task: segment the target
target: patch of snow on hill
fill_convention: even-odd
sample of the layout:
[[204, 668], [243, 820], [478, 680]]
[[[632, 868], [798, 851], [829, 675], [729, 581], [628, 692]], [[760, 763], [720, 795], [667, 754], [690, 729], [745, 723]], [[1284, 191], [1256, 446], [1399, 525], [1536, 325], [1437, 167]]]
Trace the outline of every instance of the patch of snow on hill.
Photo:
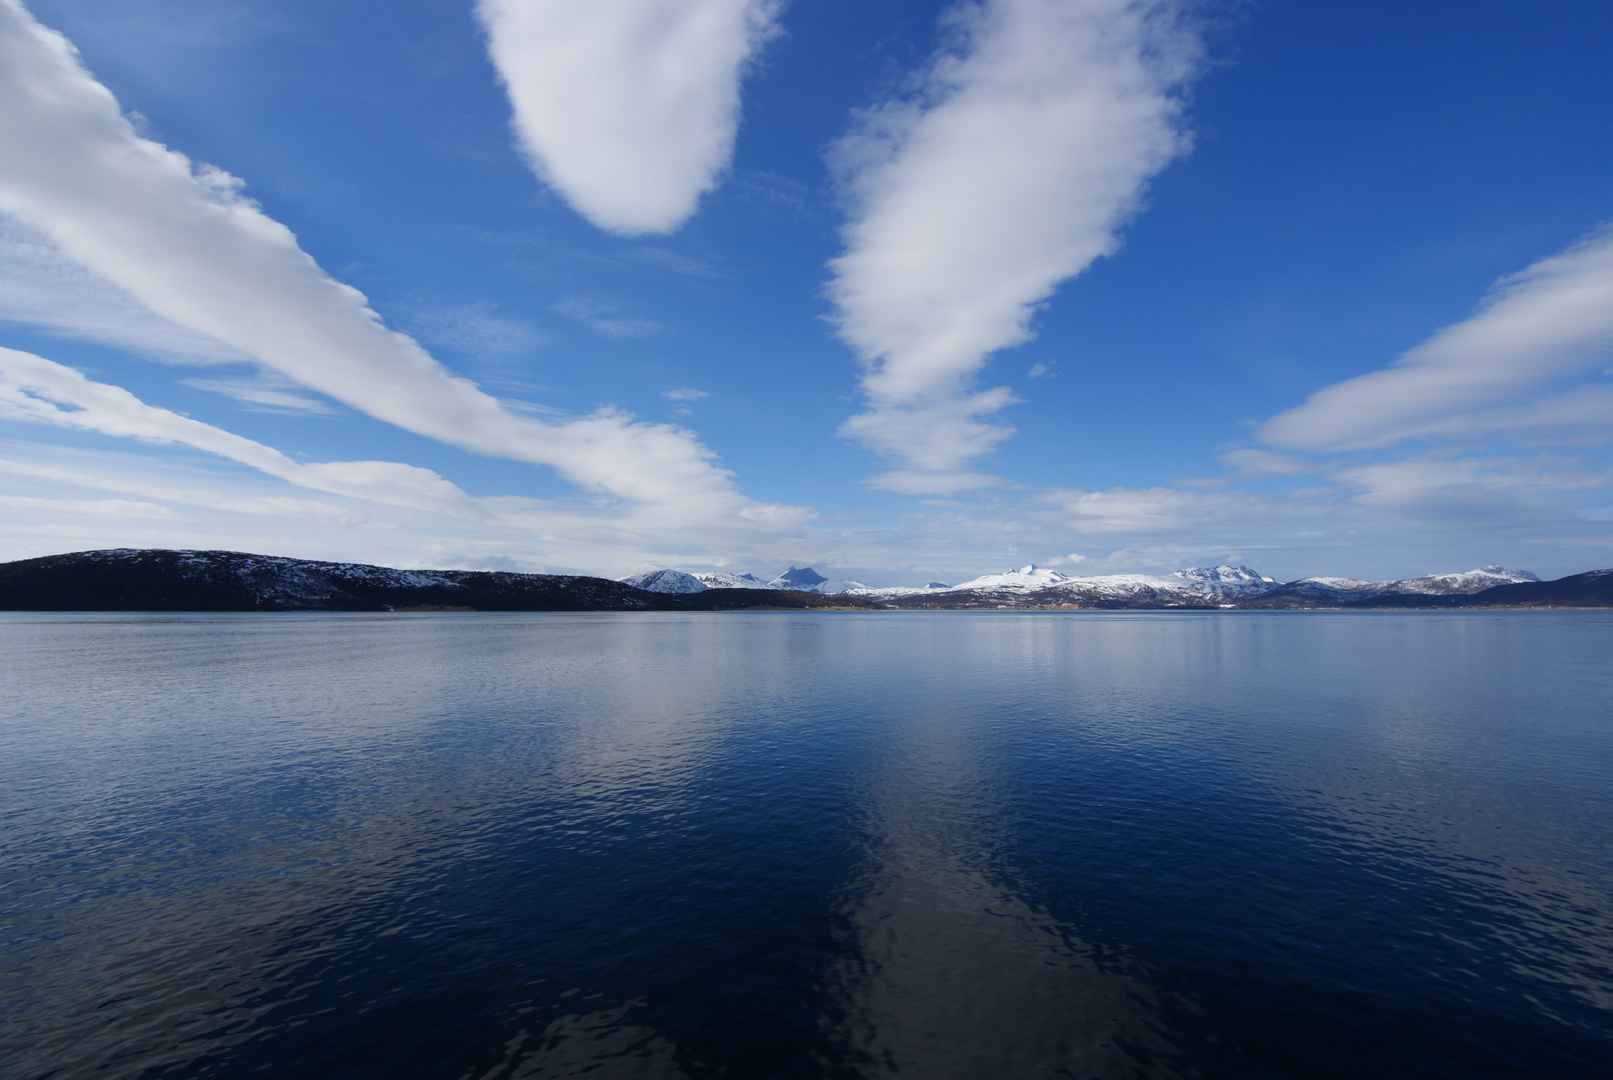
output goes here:
[[1276, 582], [1244, 567], [1191, 568], [1179, 570], [1164, 578], [1130, 573], [1077, 578], [1032, 564], [999, 574], [985, 575], [952, 587], [938, 582], [924, 588], [861, 589], [856, 594], [872, 599], [909, 597], [928, 592], [967, 593], [979, 598], [993, 598], [1006, 604], [1080, 604], [1094, 602], [1123, 602], [1145, 599], [1169, 605], [1230, 601], [1260, 594], [1276, 587]]
[[1498, 585], [1538, 581], [1537, 575], [1524, 571], [1515, 571], [1493, 564], [1482, 569], [1464, 572], [1429, 575], [1418, 578], [1383, 581], [1323, 576], [1304, 578], [1279, 587], [1282, 594], [1296, 596], [1311, 602], [1323, 604], [1345, 604], [1381, 596], [1404, 595], [1470, 595]]
[[865, 585], [854, 589], [847, 590], [848, 593], [865, 599], [875, 600], [909, 596], [921, 593], [946, 591], [945, 587], [939, 588], [904, 586], [880, 587], [871, 587]]
[[662, 569], [639, 574], [621, 579], [624, 584], [649, 591], [666, 594], [685, 594], [705, 591], [710, 587], [694, 575], [671, 569]]
[[1051, 569], [1029, 564], [1023, 567], [1009, 570], [1001, 574], [981, 576], [953, 587], [951, 591], [1004, 591], [1027, 592], [1041, 590], [1070, 580], [1066, 575]]
[[769, 580], [764, 581], [749, 573], [738, 575], [722, 572], [706, 572], [693, 576], [710, 588], [739, 588], [789, 590], [826, 595], [866, 592], [867, 588], [862, 582], [826, 578], [810, 567], [798, 568], [792, 565], [788, 570]]
[[775, 587], [749, 573], [739, 575], [718, 571], [700, 573], [692, 576], [709, 588], [716, 589], [739, 588], [761, 589]]
[[810, 591], [828, 580], [810, 567], [800, 568], [791, 565], [787, 571], [778, 575], [767, 583], [771, 588], [803, 591]]
[[1268, 591], [1278, 584], [1274, 579], [1265, 577], [1246, 567], [1221, 565], [1213, 568], [1187, 568], [1174, 571], [1168, 578], [1178, 581], [1188, 589], [1203, 595], [1216, 597], [1239, 598], [1255, 595]]
[[1512, 571], [1498, 565], [1492, 564], [1479, 569], [1465, 572], [1430, 575], [1421, 578], [1401, 580], [1391, 583], [1389, 591], [1432, 594], [1469, 595], [1498, 585], [1540, 581], [1535, 574], [1525, 571]]

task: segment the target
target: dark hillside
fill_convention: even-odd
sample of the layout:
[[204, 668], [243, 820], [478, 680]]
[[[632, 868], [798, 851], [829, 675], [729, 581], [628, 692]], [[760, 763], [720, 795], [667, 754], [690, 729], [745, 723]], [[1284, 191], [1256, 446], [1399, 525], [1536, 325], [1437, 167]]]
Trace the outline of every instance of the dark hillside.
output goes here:
[[877, 607], [867, 601], [776, 590], [720, 590], [688, 595], [653, 593], [607, 579], [579, 576], [476, 571], [407, 571], [361, 564], [321, 562], [232, 552], [121, 549], [67, 554], [0, 564], [0, 610], [67, 611], [397, 611], [454, 610], [503, 611], [721, 610], [771, 608]]
[[1613, 607], [1613, 569], [1603, 569], [1543, 582], [1524, 582], [1496, 586], [1470, 595], [1439, 596], [1411, 595], [1377, 597], [1346, 605], [1355, 608], [1451, 608], [1528, 607], [1602, 608]]

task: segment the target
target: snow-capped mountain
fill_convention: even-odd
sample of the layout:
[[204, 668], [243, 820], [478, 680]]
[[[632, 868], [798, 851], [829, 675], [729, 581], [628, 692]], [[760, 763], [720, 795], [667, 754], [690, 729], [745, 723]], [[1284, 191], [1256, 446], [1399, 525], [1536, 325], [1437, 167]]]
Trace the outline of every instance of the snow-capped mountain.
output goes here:
[[1018, 568], [1012, 568], [1001, 574], [982, 576], [952, 587], [956, 590], [994, 591], [1003, 590], [1026, 592], [1043, 589], [1066, 582], [1070, 578], [1060, 572], [1033, 564]]
[[983, 576], [952, 586], [934, 580], [923, 587], [859, 587], [854, 594], [870, 598], [894, 598], [943, 592], [952, 593], [972, 592], [985, 593], [1005, 592], [1020, 593], [1037, 591], [1068, 580], [1065, 575], [1053, 570], [1030, 564], [1024, 567], [1011, 569], [1001, 574]]
[[1418, 595], [1471, 595], [1499, 585], [1539, 581], [1538, 576], [1526, 571], [1514, 571], [1492, 563], [1480, 569], [1465, 572], [1430, 575], [1417, 578], [1381, 581], [1336, 577], [1310, 577], [1283, 584], [1267, 591], [1261, 598], [1273, 604], [1291, 599], [1305, 604], [1329, 606], [1363, 602], [1378, 597]]
[[1213, 568], [1191, 568], [1174, 571], [1169, 577], [1180, 581], [1189, 588], [1212, 596], [1240, 598], [1259, 594], [1268, 591], [1278, 583], [1275, 579], [1262, 576], [1246, 567], [1221, 565]]
[[948, 593], [954, 591], [954, 587], [942, 582], [931, 582], [923, 587], [900, 586], [894, 587], [863, 587], [853, 590], [848, 590], [849, 593], [866, 599], [878, 600], [929, 594]]
[[812, 567], [798, 568], [793, 566], [767, 583], [768, 587], [801, 591], [825, 595], [836, 595], [868, 588], [862, 582], [838, 579], [828, 579], [819, 574]]
[[767, 583], [769, 587], [783, 589], [809, 590], [824, 583], [828, 580], [810, 567], [800, 568], [791, 565], [786, 571], [778, 575]]
[[80, 552], [0, 564], [0, 608], [13, 610], [232, 611], [523, 611], [688, 609], [692, 601], [681, 598], [660, 599], [616, 582], [581, 576], [457, 570], [406, 570], [363, 564], [328, 562], [214, 550], [115, 549]]
[[692, 576], [709, 588], [716, 589], [749, 588], [770, 588], [769, 584], [749, 573], [738, 575], [717, 571], [700, 573]]
[[[792, 565], [784, 572], [771, 579], [764, 580], [750, 573], [741, 574], [713, 571], [689, 575], [676, 571], [654, 571], [623, 580], [630, 584], [637, 584], [641, 579], [648, 580], [658, 574], [677, 574], [691, 579], [708, 589], [765, 589], [798, 591], [824, 595], [837, 595], [867, 588], [860, 582], [825, 578], [810, 567], [799, 568]], [[653, 592], [696, 591], [691, 589], [653, 588]], [[652, 588], [650, 585], [638, 585], [642, 588]]]
[[1465, 572], [1434, 575], [1394, 582], [1397, 591], [1431, 594], [1471, 594], [1497, 585], [1540, 581], [1535, 574], [1525, 571], [1513, 571], [1494, 563], [1479, 569]]
[[686, 594], [706, 591], [710, 587], [695, 576], [677, 570], [661, 569], [631, 576], [620, 580], [625, 584], [652, 592], [671, 594]]
[[1476, 570], [1389, 581], [1314, 576], [1284, 584], [1244, 566], [1223, 565], [1179, 569], [1165, 575], [1122, 574], [1075, 577], [1047, 567], [1029, 564], [952, 585], [934, 581], [923, 587], [869, 587], [857, 581], [828, 579], [810, 567], [792, 567], [770, 579], [719, 572], [692, 575], [672, 570], [655, 571], [625, 579], [625, 583], [658, 592], [681, 593], [730, 588], [792, 590], [827, 595], [846, 595], [898, 607], [988, 607], [1215, 608], [1254, 604], [1264, 607], [1334, 607], [1391, 597], [1471, 595], [1497, 585], [1538, 581], [1535, 575], [1492, 565]]
[[998, 574], [985, 575], [951, 587], [857, 590], [853, 595], [894, 602], [899, 606], [971, 606], [1050, 607], [1073, 606], [1122, 607], [1216, 607], [1266, 592], [1279, 584], [1245, 567], [1224, 566], [1178, 570], [1164, 577], [1131, 574], [1075, 577], [1031, 564]]
[[1013, 608], [1042, 609], [1389, 608], [1557, 607], [1613, 608], [1613, 570], [1597, 570], [1544, 583], [1533, 574], [1493, 565], [1476, 570], [1388, 581], [1316, 576], [1281, 584], [1243, 567], [1184, 568], [1164, 576], [1112, 575], [1077, 578], [1031, 564], [953, 586], [933, 581], [927, 586], [871, 589], [854, 582], [828, 580], [810, 568], [794, 568], [765, 582], [751, 575], [654, 571], [619, 582], [583, 576], [459, 570], [411, 570], [220, 551], [121, 549], [71, 553], [0, 564], [0, 610], [235, 611], [706, 611], [757, 608]]

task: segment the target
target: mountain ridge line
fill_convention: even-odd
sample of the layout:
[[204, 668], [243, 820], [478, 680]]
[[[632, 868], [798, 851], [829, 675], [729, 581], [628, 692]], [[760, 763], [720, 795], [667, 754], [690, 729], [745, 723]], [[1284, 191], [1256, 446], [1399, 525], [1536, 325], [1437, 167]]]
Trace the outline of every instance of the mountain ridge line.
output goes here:
[[[957, 586], [824, 592], [780, 587], [777, 579], [759, 587], [703, 587], [699, 592], [659, 591], [594, 576], [463, 570], [405, 570], [371, 565], [221, 551], [122, 548], [68, 553], [0, 563], [0, 611], [328, 611], [332, 612], [491, 611], [934, 610], [1379, 610], [1509, 608], [1613, 608], [1613, 569], [1595, 570], [1550, 581], [1494, 566], [1471, 572], [1388, 582], [1313, 577], [1282, 583], [1240, 567], [1192, 568], [1161, 578], [1122, 574], [1081, 580], [1032, 566]], [[791, 567], [789, 578], [837, 586], [808, 568]]]

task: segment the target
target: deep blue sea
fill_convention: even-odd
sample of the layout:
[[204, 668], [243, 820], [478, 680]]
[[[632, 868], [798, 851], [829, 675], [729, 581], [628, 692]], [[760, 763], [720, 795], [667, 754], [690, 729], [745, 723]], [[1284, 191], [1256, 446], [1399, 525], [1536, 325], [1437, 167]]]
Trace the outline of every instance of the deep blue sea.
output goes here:
[[1613, 1074], [1613, 612], [837, 613], [0, 616], [0, 1073], [9, 1078], [148, 1077], [445, 1078], [1584, 1077]]

